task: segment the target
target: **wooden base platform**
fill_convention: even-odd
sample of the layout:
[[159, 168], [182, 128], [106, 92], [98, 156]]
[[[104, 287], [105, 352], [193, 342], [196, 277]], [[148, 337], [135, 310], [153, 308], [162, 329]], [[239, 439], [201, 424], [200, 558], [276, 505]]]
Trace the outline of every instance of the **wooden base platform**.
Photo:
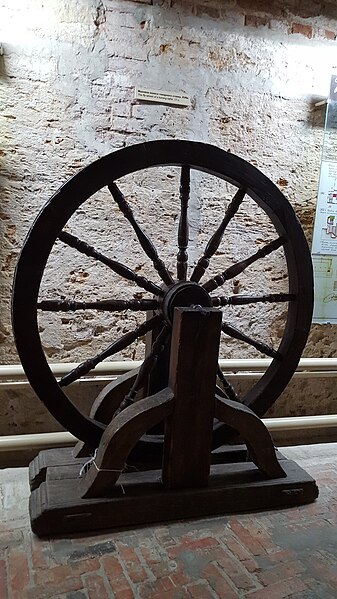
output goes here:
[[[69, 533], [97, 531], [103, 529], [128, 527], [156, 522], [225, 514], [243, 511], [264, 510], [274, 508], [281, 508], [313, 502], [318, 497], [318, 489], [314, 479], [295, 463], [278, 454], [287, 477], [275, 479], [269, 479], [259, 471], [253, 463], [246, 460], [247, 453], [244, 447], [226, 448], [221, 452], [217, 451], [214, 461], [218, 463], [219, 453], [226, 457], [228, 463], [212, 464], [208, 487], [201, 488], [168, 490], [164, 488], [161, 479], [161, 470], [132, 471], [122, 474], [118, 482], [113, 488], [109, 497], [81, 499], [81, 480], [79, 475], [81, 467], [86, 460], [74, 460], [69, 449], [59, 450], [57, 456], [54, 450], [41, 452], [30, 466], [30, 472], [32, 491], [30, 499], [30, 514], [33, 533], [42, 536], [69, 535]], [[234, 459], [231, 463], [231, 451]]]

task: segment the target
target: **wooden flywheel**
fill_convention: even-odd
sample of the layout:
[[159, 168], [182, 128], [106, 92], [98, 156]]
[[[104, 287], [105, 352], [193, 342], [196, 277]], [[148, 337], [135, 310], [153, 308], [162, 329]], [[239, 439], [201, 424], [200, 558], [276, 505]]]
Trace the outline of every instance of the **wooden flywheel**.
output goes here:
[[[248, 331], [239, 331], [223, 318], [222, 332], [255, 347], [262, 355], [272, 357], [271, 364], [261, 379], [239, 400], [261, 416], [272, 405], [288, 383], [297, 365], [306, 342], [311, 322], [313, 298], [313, 285], [311, 259], [303, 232], [290, 204], [276, 186], [254, 167], [238, 157], [215, 147], [201, 143], [175, 140], [149, 142], [124, 148], [108, 155], [85, 168], [66, 183], [45, 205], [36, 219], [25, 241], [15, 274], [12, 309], [14, 334], [20, 359], [32, 387], [54, 417], [71, 433], [96, 448], [106, 425], [95, 418], [87, 417], [75, 408], [66, 395], [67, 385], [86, 374], [104, 359], [109, 358], [149, 331], [156, 330], [159, 337], [152, 353], [148, 356], [144, 367], [128, 397], [131, 401], [137, 388], [144, 385], [143, 379], [158, 360], [158, 356], [169, 343], [173, 307], [193, 305], [223, 307], [261, 302], [284, 303], [287, 308], [287, 316], [283, 336], [277, 349], [253, 339]], [[37, 315], [39, 311], [73, 311], [86, 309], [106, 310], [153, 311], [153, 316], [133, 331], [118, 339], [112, 339], [111, 345], [79, 366], [60, 380], [56, 380], [47, 362], [40, 339]], [[146, 233], [140, 228], [126, 200], [118, 186], [118, 179], [129, 173], [161, 165], [175, 165], [181, 168], [180, 198], [181, 208], [178, 237], [177, 272], [169, 272]], [[48, 257], [57, 239], [93, 260], [101, 262], [118, 274], [148, 292], [148, 299], [124, 301], [120, 298], [109, 300], [81, 302], [58, 298], [39, 302], [39, 288]], [[160, 286], [138, 275], [120, 263], [101, 253], [93, 247], [63, 230], [70, 217], [80, 208], [91, 195], [107, 185], [114, 202], [130, 222], [144, 250], [151, 260], [162, 281]], [[188, 211], [190, 180], [198, 169], [228, 181], [237, 187], [237, 192], [219, 219], [218, 227], [213, 231], [194, 268], [190, 280], [186, 280], [188, 253]], [[249, 195], [267, 214], [275, 230], [274, 239], [246, 258], [226, 268], [213, 278], [207, 278], [207, 266], [218, 248], [228, 225]], [[289, 289], [286, 294], [268, 293], [256, 297], [236, 295], [226, 297], [221, 294], [221, 287], [225, 281], [235, 278], [253, 263], [272, 253], [279, 247], [283, 247], [288, 270]], [[229, 390], [230, 398], [235, 399], [233, 392]]]
[[[240, 397], [215, 364], [217, 408], [206, 416], [211, 423], [210, 451], [222, 446], [233, 432], [232, 410], [244, 420], [262, 416], [284, 389], [295, 371], [306, 342], [311, 322], [313, 299], [313, 281], [310, 254], [303, 232], [291, 206], [279, 189], [257, 169], [237, 156], [213, 146], [197, 142], [167, 140], [148, 142], [124, 148], [97, 160], [69, 180], [45, 205], [33, 224], [24, 244], [15, 273], [12, 308], [14, 334], [19, 355], [28, 379], [36, 393], [54, 417], [83, 443], [77, 448], [79, 456], [89, 455], [103, 443], [106, 452], [111, 440], [107, 441], [107, 431], [113, 421], [122, 423], [122, 413], [131, 414], [134, 424], [129, 442], [123, 444], [122, 462], [130, 450], [133, 458], [141, 461], [161, 455], [165, 444], [161, 422], [172, 408], [172, 393], [166, 390], [178, 381], [179, 394], [189, 394], [180, 371], [185, 360], [189, 375], [193, 379], [193, 367], [185, 355], [194, 352], [199, 339], [204, 339], [206, 351], [217, 359], [219, 344], [216, 331], [253, 347], [262, 355], [272, 359], [263, 376]], [[57, 381], [48, 365], [39, 334], [38, 316], [40, 312], [79, 312], [85, 310], [144, 313], [144, 319], [133, 329], [118, 337], [111, 330], [111, 342]], [[161, 166], [178, 167], [180, 171], [179, 197], [180, 213], [178, 220], [176, 265], [174, 270], [162, 261], [160, 248], [139, 224], [119, 181], [126, 175]], [[97, 261], [142, 291], [142, 299], [119, 297], [82, 300], [61, 296], [41, 300], [39, 295], [41, 282], [48, 259], [56, 242], [69, 247], [89, 261]], [[111, 205], [120, 210], [144, 252], [150, 260], [159, 284], [68, 231], [67, 222], [79, 210], [85, 210], [86, 201], [104, 187], [111, 193]], [[193, 265], [189, 264], [189, 212], [191, 185], [198, 171], [227, 182], [235, 188], [232, 198], [216, 216], [217, 223]], [[94, 402], [89, 417], [80, 411], [67, 396], [67, 386], [89, 373], [100, 362], [117, 354], [145, 335], [148, 339], [146, 356], [140, 368], [107, 385]], [[223, 267], [215, 274], [209, 274], [209, 266], [223, 246], [240, 210], [248, 199], [256, 203], [268, 217], [272, 232], [268, 240], [264, 241], [245, 258], [228, 265], [225, 255]], [[257, 262], [279, 250], [283, 250], [287, 270], [288, 290], [280, 292], [270, 289], [262, 293], [224, 295], [223, 285], [248, 271]], [[251, 332], [235, 325], [229, 320], [228, 306], [252, 307], [262, 303], [271, 305], [282, 304], [286, 314], [284, 327], [277, 348], [256, 338]], [[212, 343], [199, 317], [203, 313], [210, 315], [209, 323], [214, 335], [214, 352], [207, 348]], [[115, 427], [112, 448], [123, 432], [126, 422]], [[87, 484], [88, 497], [107, 487], [91, 485]], [[208, 363], [202, 353], [196, 357], [200, 368]], [[135, 406], [144, 400], [149, 404], [148, 412]], [[170, 487], [174, 486], [168, 472], [171, 468], [165, 464]], [[180, 352], [179, 330], [184, 338]], [[254, 446], [250, 439], [248, 444], [253, 456]], [[175, 354], [180, 354], [179, 364], [175, 364]], [[201, 312], [194, 321], [194, 310]], [[147, 412], [148, 426], [143, 428]], [[175, 341], [172, 347], [172, 328]], [[164, 461], [169, 459], [166, 450]]]

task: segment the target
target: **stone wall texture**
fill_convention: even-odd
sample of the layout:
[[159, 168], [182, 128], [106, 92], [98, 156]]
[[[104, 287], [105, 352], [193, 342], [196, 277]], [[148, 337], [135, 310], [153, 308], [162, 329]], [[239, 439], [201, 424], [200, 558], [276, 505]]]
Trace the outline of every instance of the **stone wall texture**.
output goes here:
[[[160, 139], [185, 139], [211, 143], [240, 156], [257, 167], [279, 187], [295, 209], [310, 244], [314, 216], [323, 132], [324, 108], [315, 108], [315, 103], [327, 96], [332, 69], [337, 65], [337, 3], [314, 0], [240, 0], [192, 2], [185, 0], [73, 0], [34, 0], [30, 2], [1, 0], [0, 38], [3, 48], [0, 77], [0, 160], [1, 286], [0, 363], [18, 363], [10, 322], [10, 299], [14, 270], [23, 241], [36, 214], [60, 185], [88, 164], [110, 152], [135, 143]], [[83, 313], [43, 314], [38, 318], [41, 340], [49, 362], [81, 361], [104, 349], [112, 340], [135, 327], [144, 316], [87, 311]], [[179, 169], [164, 166], [124, 177], [118, 182], [142, 226], [150, 234], [168, 267], [174, 270], [179, 208]], [[104, 267], [57, 241], [50, 255], [41, 287], [41, 298], [97, 299], [150, 297], [131, 284], [127, 284]], [[160, 282], [127, 222], [115, 206], [106, 188], [89, 199], [67, 223], [67, 230], [141, 274]], [[189, 258], [191, 265], [196, 261], [235, 191], [232, 185], [200, 172], [193, 172], [191, 185]], [[209, 268], [212, 275], [237, 260], [245, 257], [276, 236], [268, 218], [254, 202], [246, 198]], [[337, 412], [333, 380], [294, 381], [273, 409], [273, 415]], [[3, 390], [0, 411], [0, 434], [55, 428], [31, 393]], [[256, 338], [276, 346], [282, 337], [285, 306], [258, 305], [228, 310], [227, 319]], [[280, 249], [226, 286], [225, 294], [287, 290], [287, 275], [283, 253]], [[332, 325], [313, 325], [304, 355], [308, 357], [332, 357], [336, 355], [336, 331]], [[134, 101], [134, 89], [137, 85], [161, 90], [182, 91], [192, 100], [188, 108]], [[223, 357], [259, 357], [257, 350], [227, 337], [220, 350]], [[118, 358], [140, 359], [144, 351], [143, 341], [118, 354]]]

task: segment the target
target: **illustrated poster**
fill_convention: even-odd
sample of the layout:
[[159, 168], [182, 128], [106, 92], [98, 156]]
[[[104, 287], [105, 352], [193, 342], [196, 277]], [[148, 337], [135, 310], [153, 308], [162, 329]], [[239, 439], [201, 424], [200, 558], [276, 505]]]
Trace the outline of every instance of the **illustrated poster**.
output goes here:
[[337, 324], [337, 75], [333, 74], [331, 78], [329, 99], [327, 106], [320, 175], [312, 247], [312, 256], [314, 271], [315, 295], [313, 322]]

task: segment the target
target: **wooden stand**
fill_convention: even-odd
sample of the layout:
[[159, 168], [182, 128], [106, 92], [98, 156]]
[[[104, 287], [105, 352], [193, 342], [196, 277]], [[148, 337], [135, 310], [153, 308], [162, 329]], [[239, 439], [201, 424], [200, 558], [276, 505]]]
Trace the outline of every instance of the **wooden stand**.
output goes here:
[[[295, 463], [276, 453], [268, 431], [262, 422], [248, 407], [216, 394], [216, 374], [222, 313], [214, 308], [175, 308], [171, 349], [169, 386], [151, 396], [136, 402], [115, 416], [108, 425], [93, 458], [73, 458], [71, 449], [42, 451], [30, 466], [30, 478], [32, 491], [30, 499], [30, 514], [33, 531], [40, 536], [71, 533], [143, 524], [154, 522], [296, 505], [311, 502], [318, 496], [318, 490], [314, 480]], [[154, 469], [137, 471], [126, 463], [130, 452], [141, 436], [164, 419], [165, 437], [162, 470]], [[239, 447], [226, 447], [211, 453], [212, 427], [214, 416], [237, 431], [246, 444]]]

